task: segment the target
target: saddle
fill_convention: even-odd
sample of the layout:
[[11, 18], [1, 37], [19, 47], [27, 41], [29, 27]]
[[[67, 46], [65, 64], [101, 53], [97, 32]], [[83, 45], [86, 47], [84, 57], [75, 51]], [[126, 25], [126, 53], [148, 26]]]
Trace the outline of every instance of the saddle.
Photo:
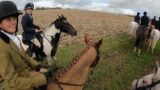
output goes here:
[[[26, 52], [31, 58], [33, 55], [34, 53], [36, 57], [34, 58], [37, 60], [44, 60], [42, 59], [46, 57], [46, 55], [43, 51], [44, 46], [43, 45], [43, 36], [42, 38], [41, 33], [36, 33], [35, 36], [35, 40], [31, 41], [27, 41], [23, 40], [23, 43], [29, 46], [29, 48], [27, 48]], [[35, 44], [37, 43], [41, 44], [39, 45]]]

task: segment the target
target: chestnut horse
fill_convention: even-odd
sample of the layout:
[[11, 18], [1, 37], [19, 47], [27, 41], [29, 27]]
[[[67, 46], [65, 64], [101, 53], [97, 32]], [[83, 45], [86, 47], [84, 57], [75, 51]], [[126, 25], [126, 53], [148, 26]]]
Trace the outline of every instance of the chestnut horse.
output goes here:
[[54, 77], [50, 78], [48, 78], [48, 82], [49, 81], [45, 89], [42, 90], [82, 90], [86, 80], [89, 75], [90, 68], [95, 67], [100, 59], [100, 53], [99, 49], [102, 43], [102, 39], [97, 42], [95, 42], [91, 39], [89, 38], [88, 34], [86, 34], [84, 39], [87, 46], [86, 47], [81, 53], [74, 58], [73, 59], [72, 63], [69, 66], [64, 69], [60, 71], [56, 71], [58, 72], [52, 76]]

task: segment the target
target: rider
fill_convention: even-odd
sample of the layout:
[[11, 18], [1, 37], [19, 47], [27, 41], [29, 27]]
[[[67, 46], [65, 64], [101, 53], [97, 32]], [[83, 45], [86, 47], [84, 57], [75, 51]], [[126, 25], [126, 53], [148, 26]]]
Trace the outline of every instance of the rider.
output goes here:
[[155, 28], [159, 30], [160, 30], [160, 16], [159, 18], [156, 22]]
[[17, 24], [18, 26], [18, 16], [23, 13], [21, 13], [17, 10], [17, 6], [11, 1], [1, 1], [0, 4], [0, 79], [1, 77], [0, 84], [0, 90], [33, 90], [34, 87], [39, 87], [37, 86], [45, 85], [47, 82], [47, 78], [51, 75], [49, 71], [45, 71], [45, 75], [39, 72], [34, 71], [36, 70], [40, 71], [38, 70], [42, 67], [37, 62], [26, 55], [26, 54], [21, 45], [21, 43], [17, 36], [16, 37], [16, 32], [18, 29]]
[[156, 26], [156, 21], [157, 23], [156, 18], [156, 16], [153, 16], [155, 17], [151, 20], [151, 24], [155, 26]]
[[142, 17], [141, 18], [141, 24], [139, 25], [142, 25], [146, 27], [148, 27], [149, 23], [149, 17], [147, 16], [147, 12], [144, 12]]
[[138, 23], [139, 25], [140, 23], [140, 13], [138, 11], [137, 14], [134, 18], [134, 21]]
[[33, 44], [31, 40], [33, 40], [35, 36], [37, 38], [41, 45], [41, 48], [38, 48], [42, 51], [43, 50], [42, 43], [43, 45], [43, 40], [40, 34], [43, 30], [38, 26], [34, 24], [33, 25], [33, 20], [32, 13], [34, 9], [34, 4], [32, 3], [28, 3], [26, 4], [24, 10], [25, 8], [25, 14], [22, 18], [22, 22], [21, 22], [23, 30], [24, 31], [22, 35], [23, 35], [23, 40], [22, 40], [24, 44], [25, 44], [29, 45], [29, 49], [28, 49], [30, 53], [33, 52], [33, 49], [37, 48], [36, 45]]

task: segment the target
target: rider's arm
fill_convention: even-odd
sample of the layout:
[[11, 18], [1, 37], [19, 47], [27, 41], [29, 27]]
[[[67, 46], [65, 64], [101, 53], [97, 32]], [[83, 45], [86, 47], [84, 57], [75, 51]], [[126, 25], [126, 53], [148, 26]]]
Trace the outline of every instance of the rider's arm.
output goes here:
[[21, 22], [23, 30], [26, 32], [31, 33], [35, 33], [35, 28], [32, 28], [28, 27], [28, 18], [25, 16], [22, 17], [22, 22]]
[[[40, 73], [35, 76], [30, 76], [29, 70], [27, 69], [22, 70], [24, 71], [18, 71], [18, 73], [15, 69], [15, 65], [14, 67], [12, 60], [10, 53], [6, 51], [6, 50], [1, 47], [0, 50], [0, 76], [1, 74], [4, 79], [5, 84], [6, 84], [11, 88], [13, 87], [19, 89], [26, 89], [35, 87], [43, 85], [47, 84], [46, 83], [46, 77], [42, 74], [40, 74]], [[20, 66], [19, 68], [21, 68]]]

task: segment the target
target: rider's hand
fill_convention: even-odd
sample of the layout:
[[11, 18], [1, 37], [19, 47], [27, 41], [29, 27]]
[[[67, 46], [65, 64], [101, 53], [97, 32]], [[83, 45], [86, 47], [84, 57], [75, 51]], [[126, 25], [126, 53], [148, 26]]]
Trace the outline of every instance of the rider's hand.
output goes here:
[[44, 74], [46, 78], [52, 78], [53, 75], [51, 74], [53, 74], [52, 71], [53, 70], [49, 70], [46, 72], [42, 74]]
[[43, 30], [40, 30], [36, 29], [37, 34], [39, 32], [43, 32]]
[[38, 71], [41, 73], [46, 73], [48, 70], [44, 68], [42, 68]]

